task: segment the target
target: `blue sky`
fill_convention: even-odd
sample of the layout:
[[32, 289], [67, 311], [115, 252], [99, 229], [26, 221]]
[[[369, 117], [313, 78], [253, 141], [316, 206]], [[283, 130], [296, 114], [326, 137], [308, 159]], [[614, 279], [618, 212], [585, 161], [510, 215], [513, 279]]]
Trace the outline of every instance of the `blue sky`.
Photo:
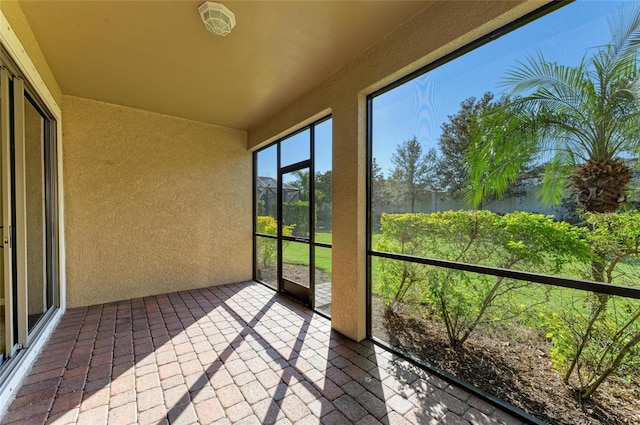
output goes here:
[[579, 0], [546, 15], [446, 64], [373, 99], [373, 155], [387, 177], [392, 167], [390, 159], [398, 144], [410, 139], [415, 135], [425, 151], [432, 147], [437, 147], [437, 141], [441, 133], [441, 124], [448, 121], [447, 117], [456, 113], [462, 101], [472, 96], [479, 98], [487, 91], [493, 92], [497, 97], [506, 92], [501, 84], [506, 72], [530, 56], [542, 52], [546, 59], [565, 65], [576, 65], [584, 54], [610, 42], [610, 32], [607, 20], [611, 13], [632, 1], [611, 1]]
[[[387, 177], [392, 167], [391, 157], [397, 146], [415, 135], [425, 151], [432, 147], [437, 148], [437, 141], [441, 134], [441, 125], [457, 112], [462, 101], [472, 96], [479, 98], [489, 90], [498, 97], [507, 91], [501, 83], [507, 71], [512, 69], [529, 56], [542, 52], [546, 59], [565, 65], [576, 65], [585, 54], [609, 42], [610, 36], [608, 17], [622, 6], [629, 5], [637, 1], [578, 0], [552, 12], [489, 43], [432, 70], [419, 77], [375, 98], [373, 102], [373, 154]], [[323, 172], [331, 168], [331, 120], [316, 125], [316, 172]], [[282, 143], [283, 150], [282, 167], [309, 158], [308, 144], [309, 134], [308, 130], [285, 139]], [[276, 146], [258, 152], [259, 176], [276, 176]]]
[[[332, 122], [330, 119], [315, 125], [315, 147], [316, 173], [323, 173], [331, 169], [332, 159], [332, 145], [331, 141], [332, 135]], [[284, 167], [310, 158], [309, 145], [310, 131], [308, 129], [285, 139], [281, 141], [282, 151], [281, 167]], [[261, 150], [258, 154], [258, 175], [262, 176], [277, 177], [277, 147], [274, 145], [269, 148]]]

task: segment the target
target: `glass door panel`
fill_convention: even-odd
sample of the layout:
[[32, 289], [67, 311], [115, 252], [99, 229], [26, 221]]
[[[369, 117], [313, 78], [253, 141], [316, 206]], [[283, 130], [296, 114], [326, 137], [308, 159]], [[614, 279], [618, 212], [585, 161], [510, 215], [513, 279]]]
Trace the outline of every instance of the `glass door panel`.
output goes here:
[[317, 310], [329, 316], [331, 315], [332, 283], [332, 265], [331, 260], [332, 250], [331, 248], [316, 246], [314, 255], [315, 257], [315, 262], [314, 293], [315, 301], [314, 305]]
[[284, 241], [282, 251], [282, 277], [306, 288], [310, 288], [310, 245], [307, 243], [288, 241]]
[[256, 236], [256, 269], [257, 279], [275, 289], [277, 288], [277, 259], [278, 241], [276, 238], [272, 238], [261, 236]]
[[2, 320], [1, 347], [2, 360], [5, 360], [13, 355], [17, 348], [18, 336], [18, 318], [17, 299], [18, 295], [15, 280], [16, 260], [14, 247], [15, 233], [15, 206], [14, 202], [15, 188], [13, 163], [14, 137], [20, 137], [20, 108], [15, 106], [14, 97], [20, 99], [22, 95], [22, 81], [13, 79], [6, 68], [0, 68], [0, 181], [2, 220], [0, 224], [0, 243], [2, 259], [2, 287], [0, 307]]
[[281, 211], [280, 232], [280, 245], [281, 261], [280, 273], [282, 285], [281, 289], [307, 305], [311, 305], [312, 299], [311, 292], [312, 288], [311, 263], [311, 252], [310, 237], [311, 233], [310, 218], [311, 212], [309, 196], [311, 186], [310, 177], [310, 168], [307, 163], [286, 167], [280, 174], [280, 207]]
[[310, 246], [308, 243], [288, 241], [282, 241], [282, 265], [281, 270], [283, 291], [307, 305], [311, 305], [311, 291]]
[[314, 139], [314, 180], [315, 185], [314, 190], [316, 223], [315, 228], [315, 242], [331, 244], [332, 218], [332, 156], [331, 121], [327, 120], [315, 126]]
[[10, 247], [4, 244], [4, 238], [8, 233], [9, 229], [4, 226], [11, 221], [11, 217], [9, 205], [10, 193], [8, 189], [10, 185], [8, 180], [10, 176], [9, 169], [9, 138], [10, 134], [9, 123], [9, 87], [8, 72], [0, 68], [0, 191], [0, 217], [1, 221], [0, 242], [0, 254], [2, 258], [0, 262], [0, 358], [3, 363], [7, 356], [7, 342], [12, 333], [10, 315], [10, 310], [7, 306], [11, 299], [10, 281], [11, 271], [11, 262]]
[[262, 233], [277, 234], [277, 229], [275, 225], [272, 229], [267, 225], [272, 221], [266, 220], [260, 224], [260, 217], [272, 217], [274, 223], [277, 218], [277, 199], [278, 171], [277, 158], [278, 150], [276, 144], [257, 153], [256, 178], [255, 184], [256, 190], [256, 216], [258, 219], [257, 233]]
[[27, 297], [28, 319], [28, 331], [31, 331], [37, 322], [47, 310], [49, 306], [46, 272], [46, 248], [44, 165], [44, 120], [36, 108], [26, 98], [24, 119], [25, 127], [25, 171], [26, 193], [27, 267]]
[[58, 238], [57, 230], [55, 120], [32, 89], [12, 68], [6, 66], [0, 49], [0, 363], [29, 347], [52, 314], [58, 298], [57, 278], [58, 274], [57, 254]]
[[256, 154], [255, 175], [255, 238], [255, 278], [260, 281], [277, 290], [278, 284], [278, 242], [277, 238], [278, 232], [278, 146], [274, 145], [261, 151]]
[[292, 165], [302, 161], [308, 160], [310, 157], [310, 147], [309, 143], [310, 135], [310, 129], [305, 130], [288, 137], [280, 142], [281, 152], [281, 157], [280, 166], [284, 167]]
[[308, 240], [310, 235], [310, 212], [309, 193], [310, 189], [309, 172], [309, 167], [282, 174], [282, 208], [283, 236], [292, 236]]

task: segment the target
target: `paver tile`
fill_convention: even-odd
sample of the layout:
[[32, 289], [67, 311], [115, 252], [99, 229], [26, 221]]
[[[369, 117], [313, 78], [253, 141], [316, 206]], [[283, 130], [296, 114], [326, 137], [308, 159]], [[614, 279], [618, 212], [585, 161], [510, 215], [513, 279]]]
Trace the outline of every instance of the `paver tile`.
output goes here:
[[95, 408], [103, 405], [107, 405], [109, 401], [109, 388], [104, 388], [97, 391], [89, 393], [85, 393], [82, 401], [80, 407], [81, 412]]
[[249, 282], [160, 295], [68, 310], [27, 375], [14, 400], [1, 420], [0, 425], [45, 424], [171, 425], [176, 424], [266, 424], [387, 424], [522, 425], [522, 421], [467, 391], [420, 369], [369, 341], [357, 343], [331, 330], [329, 321], [255, 283]]
[[253, 411], [250, 405], [246, 401], [242, 401], [230, 407], [225, 409], [225, 415], [232, 423], [236, 423], [240, 420], [244, 418], [253, 414]]
[[108, 409], [107, 405], [103, 405], [93, 409], [82, 412], [79, 413], [77, 420], [77, 425], [93, 425], [106, 422], [108, 415]]
[[127, 403], [136, 401], [136, 397], [137, 395], [134, 388], [129, 390], [115, 395], [111, 395], [109, 399], [109, 408], [114, 408]]
[[148, 425], [161, 423], [162, 421], [166, 419], [166, 409], [162, 406], [158, 406], [153, 408], [140, 413], [139, 412], [138, 419], [140, 425]]
[[475, 425], [499, 425], [500, 423], [498, 420], [474, 408], [471, 408], [464, 414], [463, 419]]
[[236, 424], [233, 425], [264, 425], [264, 423], [259, 420], [255, 415], [251, 415], [249, 416], [244, 418], [234, 423]]
[[209, 380], [203, 372], [198, 372], [184, 377], [185, 383], [189, 389], [190, 392], [195, 392], [209, 385]]
[[268, 397], [268, 393], [266, 391], [258, 381], [255, 380], [240, 387], [240, 391], [241, 391], [246, 401], [252, 404], [256, 403]]
[[167, 390], [163, 391], [163, 396], [166, 407], [170, 409], [178, 405], [184, 404], [190, 402], [190, 396], [186, 385], [182, 384], [171, 388]]
[[180, 374], [178, 374], [164, 379], [160, 381], [160, 387], [165, 391], [176, 386], [184, 384], [184, 377]]
[[349, 395], [345, 394], [334, 401], [334, 404], [339, 411], [353, 423], [358, 421], [365, 417], [368, 413], [362, 406], [362, 405], [355, 400]]
[[495, 410], [495, 408], [489, 403], [483, 400], [476, 396], [472, 396], [468, 401], [468, 403], [470, 406], [475, 408], [483, 413], [488, 415], [492, 414]]
[[387, 400], [387, 404], [390, 408], [403, 415], [413, 408], [413, 404], [406, 399], [398, 395], [396, 395]]
[[224, 411], [218, 400], [214, 398], [212, 398], [203, 402], [195, 404], [195, 409], [197, 417], [201, 424], [210, 424], [221, 418], [225, 417]]
[[264, 388], [268, 389], [273, 387], [281, 382], [280, 377], [276, 373], [269, 369], [260, 372], [255, 375], [257, 379], [261, 384]]
[[440, 424], [447, 425], [470, 425], [469, 422], [461, 418], [461, 417], [456, 414], [452, 412], [449, 412], [440, 420]]
[[364, 387], [357, 382], [355, 381], [350, 381], [348, 382], [342, 386], [343, 391], [347, 394], [354, 398], [355, 398], [362, 394], [366, 391]]
[[323, 397], [321, 397], [307, 404], [307, 406], [312, 413], [315, 417], [320, 418], [327, 415], [335, 410], [335, 406], [328, 400]]
[[230, 407], [244, 400], [244, 397], [239, 389], [236, 385], [229, 385], [218, 390], [216, 390], [216, 394], [218, 399], [224, 408]]
[[75, 392], [67, 393], [55, 398], [50, 412], [53, 416], [53, 414], [62, 413], [73, 409], [79, 407], [82, 399], [83, 394], [80, 390]]
[[143, 412], [147, 410], [164, 404], [164, 398], [163, 393], [161, 389], [157, 387], [145, 391], [137, 393], [137, 408], [139, 412]]
[[108, 413], [108, 424], [112, 425], [127, 424], [135, 424], [137, 421], [137, 416], [136, 407], [135, 403], [132, 402], [110, 409]]
[[67, 424], [71, 424], [75, 425], [77, 423], [77, 419], [79, 411], [78, 407], [73, 409], [67, 410], [63, 412], [52, 414], [51, 413], [47, 419], [47, 424], [63, 425]]
[[379, 425], [383, 423], [374, 417], [370, 415], [369, 414], [355, 424], [357, 425]]
[[377, 419], [381, 419], [388, 413], [386, 404], [369, 392], [365, 392], [356, 397], [356, 400], [372, 415]]
[[188, 403], [177, 405], [170, 409], [167, 415], [167, 419], [171, 425], [192, 425], [197, 424], [197, 416], [194, 408], [192, 404]]
[[[34, 404], [50, 400], [54, 397], [56, 391], [56, 387], [50, 387], [37, 392], [24, 395], [16, 398], [13, 403], [11, 407], [13, 410], [24, 407], [27, 407]], [[83, 392], [79, 392], [81, 398], [82, 393]]]
[[292, 394], [285, 397], [280, 403], [280, 407], [283, 412], [287, 417], [290, 421], [294, 422], [312, 413], [310, 411], [307, 407], [296, 395]]
[[233, 379], [236, 385], [241, 386], [245, 385], [246, 384], [255, 380], [255, 374], [249, 371], [246, 371], [234, 377]]
[[392, 411], [385, 418], [384, 417], [382, 422], [386, 424], [393, 425], [415, 425], [410, 422], [403, 417], [403, 416], [398, 413], [394, 411]]
[[151, 388], [158, 387], [160, 386], [160, 381], [158, 375], [155, 373], [152, 373], [136, 378], [136, 391], [143, 391], [147, 390]]
[[334, 411], [321, 418], [321, 425], [352, 425], [353, 423], [339, 412], [338, 411]]

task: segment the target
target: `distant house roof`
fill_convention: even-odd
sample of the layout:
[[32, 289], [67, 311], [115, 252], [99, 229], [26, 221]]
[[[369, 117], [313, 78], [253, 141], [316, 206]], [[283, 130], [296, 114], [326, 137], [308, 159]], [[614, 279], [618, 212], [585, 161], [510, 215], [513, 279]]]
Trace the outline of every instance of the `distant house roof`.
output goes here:
[[[258, 199], [262, 199], [266, 195], [270, 194], [275, 195], [277, 192], [277, 180], [271, 177], [257, 176], [257, 185]], [[290, 202], [298, 200], [300, 196], [301, 189], [297, 187], [287, 183], [282, 182], [282, 189], [284, 197], [284, 202]]]
[[[277, 189], [277, 180], [271, 177], [264, 177], [258, 176], [257, 178], [258, 188], [272, 188]], [[300, 190], [300, 188], [287, 183], [282, 183], [283, 190]]]

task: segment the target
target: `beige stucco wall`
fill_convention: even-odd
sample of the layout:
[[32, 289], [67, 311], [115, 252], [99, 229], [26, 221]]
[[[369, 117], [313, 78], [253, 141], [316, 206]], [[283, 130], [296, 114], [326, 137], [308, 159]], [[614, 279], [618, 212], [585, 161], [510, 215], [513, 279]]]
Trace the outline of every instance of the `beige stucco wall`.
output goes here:
[[62, 106], [62, 91], [55, 78], [46, 60], [22, 10], [17, 1], [13, 0], [0, 0], [0, 10], [11, 26], [11, 28], [1, 27], [0, 31], [13, 31], [21, 42], [22, 46], [34, 65], [38, 73], [43, 80], [57, 105]]
[[67, 298], [69, 307], [86, 305], [250, 279], [252, 274], [252, 226], [251, 222], [252, 158], [246, 147], [245, 132], [65, 95], [63, 105], [64, 164], [67, 241]]
[[272, 118], [249, 131], [248, 149], [256, 149], [307, 123], [321, 111], [331, 110], [333, 118], [333, 260], [332, 327], [352, 338], [359, 340], [366, 336], [366, 160], [366, 95], [435, 60], [542, 6], [548, 1], [442, 1], [431, 4], [414, 18], [372, 47], [308, 93], [275, 114]]

